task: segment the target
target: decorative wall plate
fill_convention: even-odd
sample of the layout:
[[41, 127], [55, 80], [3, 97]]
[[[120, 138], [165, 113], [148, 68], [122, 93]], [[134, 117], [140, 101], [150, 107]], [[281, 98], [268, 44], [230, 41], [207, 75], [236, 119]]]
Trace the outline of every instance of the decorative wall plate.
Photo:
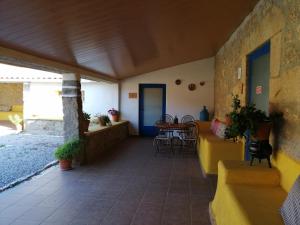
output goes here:
[[188, 85], [188, 89], [191, 91], [195, 90], [196, 89], [196, 85], [193, 83], [192, 83]]
[[201, 81], [200, 84], [202, 86], [204, 86], [205, 85], [205, 81]]
[[175, 84], [178, 85], [182, 84], [181, 83], [181, 81], [182, 80], [179, 79], [175, 80]]

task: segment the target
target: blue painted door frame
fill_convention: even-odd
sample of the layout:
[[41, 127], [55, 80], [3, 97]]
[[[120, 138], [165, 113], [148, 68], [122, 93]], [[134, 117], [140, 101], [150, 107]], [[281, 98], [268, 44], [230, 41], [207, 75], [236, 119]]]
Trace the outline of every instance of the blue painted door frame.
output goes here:
[[166, 112], [166, 84], [139, 84], [139, 132], [141, 136], [154, 136], [158, 133], [158, 129], [154, 126], [154, 124], [151, 126], [145, 126], [144, 123], [144, 90], [147, 88], [161, 88], [163, 93], [162, 96], [162, 108], [161, 115], [165, 114]]
[[[254, 61], [260, 57], [270, 53], [270, 41], [268, 41], [263, 44], [263, 45], [259, 47], [248, 55], [247, 58], [248, 71], [247, 88], [247, 103], [251, 103], [253, 101], [252, 96], [253, 96], [251, 90], [253, 90], [252, 87], [253, 65]], [[250, 134], [251, 133], [247, 132], [246, 144], [245, 149], [245, 160], [250, 160], [249, 148], [250, 142]]]

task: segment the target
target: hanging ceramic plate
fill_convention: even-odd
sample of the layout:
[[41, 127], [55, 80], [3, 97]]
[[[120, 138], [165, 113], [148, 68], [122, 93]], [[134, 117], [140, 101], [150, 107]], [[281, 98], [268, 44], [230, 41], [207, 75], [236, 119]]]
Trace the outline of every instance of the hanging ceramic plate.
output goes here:
[[178, 85], [182, 84], [181, 83], [181, 81], [182, 80], [179, 79], [175, 80], [175, 84]]
[[195, 90], [196, 89], [196, 85], [193, 83], [192, 83], [188, 85], [188, 89], [191, 91]]

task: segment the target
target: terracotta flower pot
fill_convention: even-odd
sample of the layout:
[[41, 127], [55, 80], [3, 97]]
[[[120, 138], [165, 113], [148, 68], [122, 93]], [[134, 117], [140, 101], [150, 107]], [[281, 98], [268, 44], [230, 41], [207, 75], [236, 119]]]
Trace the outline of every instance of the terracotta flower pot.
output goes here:
[[112, 121], [114, 122], [118, 122], [119, 120], [119, 115], [111, 115], [112, 117]]
[[270, 122], [265, 122], [261, 123], [257, 131], [256, 132], [255, 136], [254, 136], [256, 140], [268, 140], [269, 138], [272, 125], [272, 123]]
[[83, 131], [86, 132], [87, 132], [89, 127], [90, 121], [91, 120], [83, 120]]
[[59, 160], [59, 162], [61, 170], [66, 171], [67, 170], [71, 170], [72, 168], [72, 160]]

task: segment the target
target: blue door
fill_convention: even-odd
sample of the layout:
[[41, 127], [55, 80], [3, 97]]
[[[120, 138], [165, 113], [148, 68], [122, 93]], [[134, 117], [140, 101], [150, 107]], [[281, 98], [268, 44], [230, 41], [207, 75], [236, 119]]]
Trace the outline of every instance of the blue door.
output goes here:
[[140, 84], [139, 87], [139, 131], [140, 135], [145, 136], [155, 136], [158, 131], [155, 126], [155, 122], [159, 120], [164, 113], [165, 115], [166, 109], [166, 84]]
[[[259, 110], [265, 111], [268, 116], [269, 110], [269, 88], [270, 66], [270, 42], [268, 41], [260, 47], [248, 55], [248, 69], [249, 67], [248, 76], [248, 97], [247, 99], [248, 103], [254, 103]], [[248, 135], [246, 146], [246, 160], [249, 160], [249, 147], [250, 135]]]

